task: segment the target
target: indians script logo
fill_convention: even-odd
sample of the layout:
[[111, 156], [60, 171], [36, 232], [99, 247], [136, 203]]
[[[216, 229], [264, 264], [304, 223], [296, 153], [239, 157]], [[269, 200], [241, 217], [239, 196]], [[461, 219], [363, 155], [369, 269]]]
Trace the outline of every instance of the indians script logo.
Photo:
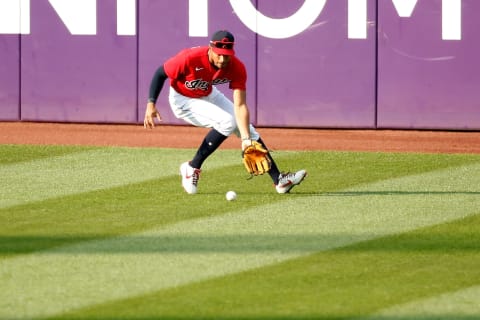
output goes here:
[[[185, 87], [191, 90], [200, 90], [207, 91], [209, 86], [210, 82], [202, 80], [203, 79], [195, 79], [197, 80], [187, 81], [185, 83]], [[230, 82], [230, 80], [225, 78], [223, 79], [216, 79], [211, 82], [212, 85], [216, 85], [228, 83]]]
[[[229, 3], [239, 20], [252, 31], [267, 38], [280, 39], [293, 37], [308, 29], [323, 24], [317, 21], [325, 7], [327, 0], [305, 0], [301, 6], [296, 12], [285, 18], [271, 18], [264, 15], [255, 7], [251, 0], [229, 0]], [[72, 35], [97, 35], [97, 0], [48, 0], [49, 4]], [[0, 0], [0, 34], [30, 34], [31, 11], [30, 6], [32, 0]], [[374, 26], [376, 22], [372, 17], [368, 18], [368, 0], [347, 0], [347, 39], [367, 39], [367, 31], [370, 26]], [[462, 40], [462, 0], [441, 0], [441, 24], [443, 40]], [[188, 22], [189, 33], [190, 37], [208, 37], [209, 20], [214, 18], [213, 12], [209, 12], [209, 0], [188, 0], [189, 11]], [[135, 36], [138, 16], [137, 7], [142, 5], [139, 0], [116, 0], [117, 35]], [[393, 5], [399, 17], [406, 18], [411, 16], [419, 0], [382, 0], [383, 5]], [[177, 0], [170, 0], [174, 5]]]

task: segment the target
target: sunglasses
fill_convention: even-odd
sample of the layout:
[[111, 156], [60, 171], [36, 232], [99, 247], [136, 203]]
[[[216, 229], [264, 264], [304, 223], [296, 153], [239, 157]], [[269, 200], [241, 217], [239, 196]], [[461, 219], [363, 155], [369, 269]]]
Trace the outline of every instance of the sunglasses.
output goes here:
[[211, 46], [222, 49], [233, 49], [234, 43], [235, 42], [230, 42], [214, 41], [210, 41]]

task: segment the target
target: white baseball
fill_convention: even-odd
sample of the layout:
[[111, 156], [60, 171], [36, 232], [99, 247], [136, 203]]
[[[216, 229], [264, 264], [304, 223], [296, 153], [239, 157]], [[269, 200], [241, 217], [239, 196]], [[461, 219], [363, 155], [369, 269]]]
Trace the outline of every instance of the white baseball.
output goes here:
[[228, 191], [226, 194], [226, 198], [228, 201], [232, 201], [236, 199], [237, 197], [237, 193], [236, 195], [235, 191]]

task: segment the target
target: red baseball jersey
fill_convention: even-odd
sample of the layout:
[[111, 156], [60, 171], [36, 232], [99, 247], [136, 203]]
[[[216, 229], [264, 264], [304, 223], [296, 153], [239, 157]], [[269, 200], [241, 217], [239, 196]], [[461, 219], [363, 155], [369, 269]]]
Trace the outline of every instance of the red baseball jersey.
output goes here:
[[193, 98], [203, 97], [209, 95], [212, 90], [212, 85], [229, 83], [230, 89], [237, 89], [246, 90], [246, 70], [244, 65], [236, 56], [232, 56], [230, 62], [225, 68], [219, 69], [210, 64], [208, 57], [208, 46], [204, 46], [185, 49], [166, 61], [164, 65], [165, 72], [170, 79], [171, 86], [178, 92], [185, 96]]

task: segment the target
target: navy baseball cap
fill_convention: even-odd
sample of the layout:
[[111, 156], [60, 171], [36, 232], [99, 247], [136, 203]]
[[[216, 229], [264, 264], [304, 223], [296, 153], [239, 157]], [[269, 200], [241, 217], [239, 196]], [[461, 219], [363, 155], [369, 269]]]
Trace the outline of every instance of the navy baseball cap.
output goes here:
[[228, 31], [224, 30], [220, 30], [216, 32], [215, 32], [212, 37], [210, 42], [210, 46], [215, 53], [221, 55], [234, 55], [235, 51], [233, 50], [234, 42], [234, 38], [233, 34]]

